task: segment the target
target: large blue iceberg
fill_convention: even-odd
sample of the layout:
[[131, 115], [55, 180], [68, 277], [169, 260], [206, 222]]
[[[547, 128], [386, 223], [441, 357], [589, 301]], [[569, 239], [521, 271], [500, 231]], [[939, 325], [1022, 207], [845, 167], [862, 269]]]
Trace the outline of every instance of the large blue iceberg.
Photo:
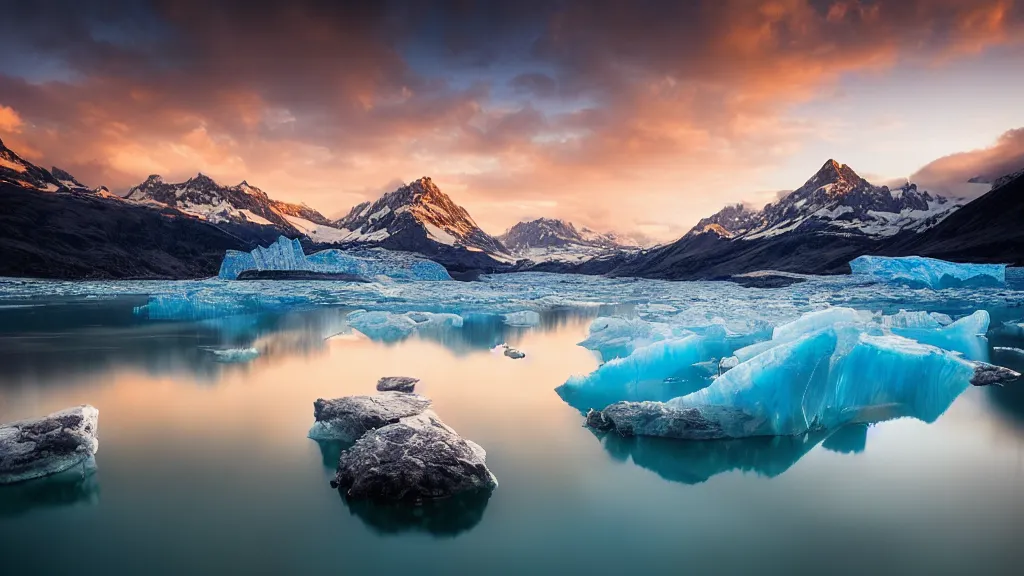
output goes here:
[[968, 286], [1005, 286], [1005, 264], [964, 264], [917, 256], [901, 257], [861, 256], [850, 262], [852, 273], [856, 275], [867, 276], [883, 282], [904, 284], [913, 287], [926, 287], [934, 289], [953, 288]]
[[380, 249], [351, 252], [334, 249], [325, 250], [306, 256], [299, 241], [281, 236], [275, 243], [267, 247], [258, 247], [251, 252], [227, 250], [218, 275], [220, 279], [235, 280], [241, 272], [248, 270], [289, 270], [352, 275], [370, 278], [381, 276], [403, 280], [452, 280], [447, 270], [438, 263], [408, 254]]
[[[570, 380], [563, 388], [587, 383], [609, 392], [604, 399], [620, 395], [620, 401], [588, 414], [588, 425], [603, 430], [615, 430], [624, 435], [662, 436], [697, 440], [802, 434], [900, 417], [914, 417], [930, 423], [937, 418], [968, 385], [998, 384], [1016, 379], [1020, 374], [970, 358], [981, 355], [990, 320], [988, 312], [980, 311], [943, 326], [946, 316], [904, 312], [881, 318], [846, 308], [831, 308], [807, 314], [774, 330], [773, 339], [737, 350], [727, 370], [705, 387], [666, 401], [625, 395], [631, 374], [614, 374], [603, 366], [586, 378]], [[657, 378], [707, 352], [672, 358], [662, 355], [655, 357], [641, 349], [629, 357], [650, 360], [653, 365], [632, 368], [631, 375], [645, 373]]]

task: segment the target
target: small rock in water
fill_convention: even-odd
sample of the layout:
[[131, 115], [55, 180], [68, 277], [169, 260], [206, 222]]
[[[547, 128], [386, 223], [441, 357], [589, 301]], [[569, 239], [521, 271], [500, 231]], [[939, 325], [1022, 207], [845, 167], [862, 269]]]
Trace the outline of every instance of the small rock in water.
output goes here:
[[497, 486], [497, 480], [485, 464], [486, 452], [478, 445], [463, 438], [445, 424], [430, 410], [403, 420], [369, 432], [341, 454], [336, 477], [331, 485], [343, 491], [348, 498], [413, 502], [447, 497], [466, 492], [489, 490]]
[[407, 393], [412, 393], [419, 379], [410, 377], [398, 376], [380, 377], [376, 387], [377, 391], [393, 391]]
[[354, 441], [369, 431], [395, 423], [403, 418], [420, 414], [430, 406], [431, 400], [418, 395], [400, 392], [389, 391], [370, 396], [352, 396], [329, 400], [319, 398], [314, 403], [314, 417], [316, 421], [309, 432], [309, 438], [317, 440], [338, 440], [348, 442]]
[[504, 350], [504, 356], [514, 359], [521, 359], [525, 357], [525, 353], [513, 348], [506, 346]]
[[993, 365], [981, 362], [976, 362], [974, 373], [970, 381], [973, 386], [1002, 385], [1020, 378], [1021, 374], [1013, 370], [1000, 366]]
[[0, 484], [6, 484], [38, 478], [64, 471], [91, 458], [98, 449], [97, 431], [98, 423], [98, 410], [88, 404], [56, 412], [40, 419], [21, 421], [0, 425]]

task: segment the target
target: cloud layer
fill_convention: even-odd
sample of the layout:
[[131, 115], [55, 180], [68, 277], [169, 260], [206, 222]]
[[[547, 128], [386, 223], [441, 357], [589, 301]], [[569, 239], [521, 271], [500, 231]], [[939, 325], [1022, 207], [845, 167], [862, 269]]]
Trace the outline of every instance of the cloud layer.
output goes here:
[[302, 200], [328, 213], [338, 213], [396, 181], [430, 175], [487, 228], [497, 232], [525, 216], [562, 216], [591, 227], [637, 229], [666, 239], [727, 202], [749, 197], [748, 190], [797, 185], [831, 154], [825, 150], [798, 180], [776, 185], [779, 167], [830, 129], [830, 118], [793, 112], [803, 103], [840, 100], [843, 80], [855, 74], [890, 76], [896, 90], [901, 66], [940, 68], [958, 60], [984, 58], [992, 48], [1018, 49], [1015, 39], [1024, 37], [1024, 9], [1009, 0], [747, 1], [658, 2], [651, 0], [592, 1], [332, 2], [311, 0], [287, 3], [178, 1], [75, 3], [41, 1], [5, 5], [0, 23], [0, 50], [10, 57], [0, 64], [0, 134], [32, 159], [60, 165], [87, 182], [124, 190], [152, 173], [183, 179], [199, 170], [230, 183], [246, 179], [284, 200]]

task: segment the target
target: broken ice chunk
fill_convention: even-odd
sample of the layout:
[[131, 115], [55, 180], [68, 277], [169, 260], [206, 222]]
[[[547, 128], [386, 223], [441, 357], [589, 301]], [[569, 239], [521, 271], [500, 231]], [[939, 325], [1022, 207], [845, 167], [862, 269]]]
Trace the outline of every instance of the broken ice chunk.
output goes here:
[[212, 349], [209, 351], [213, 354], [215, 362], [228, 363], [244, 363], [253, 360], [259, 356], [260, 352], [256, 348], [250, 347], [249, 348], [229, 349]]
[[518, 327], [532, 327], [540, 324], [540, 316], [538, 312], [528, 310], [504, 314], [503, 316], [503, 320], [506, 325]]
[[40, 419], [19, 421], [0, 425], [0, 484], [8, 484], [38, 478], [67, 470], [93, 457], [98, 448], [97, 430], [98, 426], [98, 410], [89, 404], [56, 412]]
[[577, 345], [598, 352], [601, 356], [602, 360], [606, 361], [630, 355], [633, 351], [655, 342], [675, 337], [682, 337], [692, 333], [684, 329], [657, 322], [648, 322], [638, 318], [599, 317], [590, 324], [588, 337]]
[[898, 283], [914, 287], [925, 287], [934, 289], [953, 288], [965, 286], [1005, 286], [1005, 264], [965, 264], [915, 256], [902, 257], [860, 256], [849, 263], [853, 274], [870, 277], [882, 282]]
[[370, 311], [358, 310], [350, 313], [347, 318], [350, 326], [373, 340], [385, 342], [396, 342], [404, 339], [416, 332], [426, 330], [441, 330], [449, 328], [460, 328], [464, 324], [461, 315], [424, 312], [409, 312], [402, 314], [383, 311]]

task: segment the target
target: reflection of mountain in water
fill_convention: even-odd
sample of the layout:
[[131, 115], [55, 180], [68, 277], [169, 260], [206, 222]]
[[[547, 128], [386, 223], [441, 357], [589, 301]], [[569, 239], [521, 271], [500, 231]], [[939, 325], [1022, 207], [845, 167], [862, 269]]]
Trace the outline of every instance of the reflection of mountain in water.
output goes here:
[[377, 502], [365, 500], [351, 500], [341, 495], [351, 514], [357, 516], [370, 528], [381, 534], [398, 534], [408, 532], [424, 532], [437, 537], [453, 537], [476, 526], [481, 520], [490, 497], [491, 491], [479, 491], [436, 500], [429, 500], [421, 503], [391, 502]]
[[83, 504], [96, 504], [99, 498], [99, 489], [94, 458], [65, 471], [46, 477], [10, 485], [0, 486], [0, 518], [18, 516], [36, 509], [62, 507]]

